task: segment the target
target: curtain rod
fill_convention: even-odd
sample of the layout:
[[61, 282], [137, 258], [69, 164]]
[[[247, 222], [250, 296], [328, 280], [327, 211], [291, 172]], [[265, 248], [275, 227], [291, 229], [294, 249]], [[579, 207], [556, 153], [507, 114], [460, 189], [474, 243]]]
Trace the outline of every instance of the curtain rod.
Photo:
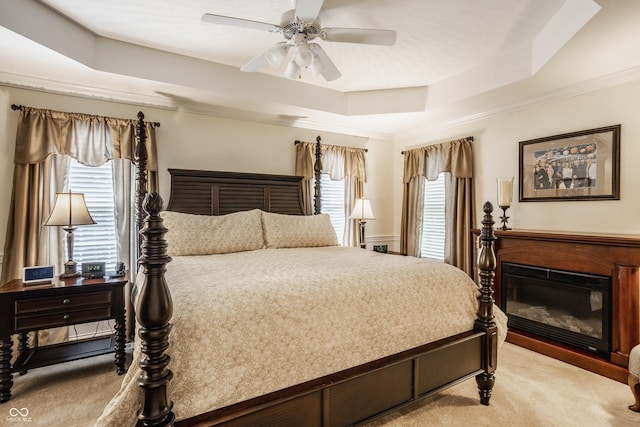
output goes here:
[[[472, 142], [474, 141], [474, 137], [472, 136], [468, 136], [464, 138], [461, 139], [465, 139], [467, 141]], [[405, 151], [401, 151], [401, 154], [404, 155], [405, 153]]]
[[[297, 145], [303, 142], [304, 141], [296, 140], [294, 141], [294, 145]], [[320, 142], [320, 137], [319, 135], [316, 139], [317, 142]], [[366, 152], [368, 152], [368, 149], [364, 148], [363, 150]], [[350, 148], [352, 147], [347, 147]]]
[[[11, 108], [14, 111], [19, 111], [17, 110], [23, 111], [26, 107], [22, 105], [17, 104], [13, 104], [12, 103]], [[153, 127], [160, 127], [160, 123], [158, 122], [149, 122], [151, 123]], [[96, 117], [100, 117], [102, 116], [98, 116]]]

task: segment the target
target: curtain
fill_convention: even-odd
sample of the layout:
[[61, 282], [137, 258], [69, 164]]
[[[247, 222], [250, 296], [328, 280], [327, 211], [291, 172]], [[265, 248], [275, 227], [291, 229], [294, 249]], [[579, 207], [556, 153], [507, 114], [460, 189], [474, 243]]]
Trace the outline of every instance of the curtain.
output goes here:
[[[358, 246], [358, 230], [357, 221], [348, 218], [355, 204], [355, 198], [363, 198], [363, 190], [366, 179], [365, 149], [322, 144], [322, 174], [328, 174], [331, 180], [344, 181], [345, 187], [345, 229], [343, 239], [343, 244], [349, 246]], [[296, 145], [296, 175], [303, 176], [303, 203], [305, 207], [311, 206], [308, 212], [312, 212], [313, 197], [312, 184], [314, 177], [315, 143], [301, 142]]]
[[422, 217], [424, 186], [424, 180], [435, 180], [441, 172], [449, 172], [445, 186], [446, 192], [445, 261], [460, 268], [471, 275], [472, 240], [471, 233], [473, 213], [472, 156], [471, 137], [409, 150], [404, 152], [403, 201], [401, 221], [401, 251], [411, 256], [420, 256], [420, 245], [422, 238]]
[[[42, 225], [50, 211], [56, 192], [68, 191], [66, 179], [70, 157], [88, 166], [98, 166], [113, 159], [114, 181], [114, 193], [122, 199], [116, 200], [116, 223], [119, 258], [129, 262], [130, 281], [134, 280], [136, 260], [131, 256], [130, 243], [135, 237], [135, 230], [132, 191], [132, 164], [135, 160], [135, 132], [137, 121], [104, 117], [77, 113], [60, 112], [26, 107], [22, 107], [17, 127], [12, 196], [4, 250], [5, 254], [1, 277], [2, 283], [21, 277], [22, 268], [26, 266], [52, 264], [60, 269], [64, 261], [63, 246], [63, 231]], [[157, 171], [157, 159], [154, 127], [148, 122], [146, 143], [148, 154], [147, 166], [150, 171]], [[127, 312], [133, 313], [132, 307], [128, 303]], [[157, 187], [157, 182], [149, 184]]]
[[303, 142], [297, 142], [295, 146], [296, 151], [295, 170], [295, 176], [303, 176], [302, 183], [302, 197], [304, 213], [310, 216], [313, 212], [313, 190], [315, 154], [315, 143]]

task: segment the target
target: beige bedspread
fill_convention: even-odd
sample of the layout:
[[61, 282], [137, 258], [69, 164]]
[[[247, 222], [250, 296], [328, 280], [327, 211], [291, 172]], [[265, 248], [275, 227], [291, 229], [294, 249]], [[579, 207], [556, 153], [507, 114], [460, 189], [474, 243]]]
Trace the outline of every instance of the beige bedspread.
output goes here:
[[[172, 292], [174, 307], [169, 352], [171, 359], [169, 367], [175, 374], [168, 391], [177, 419], [182, 419], [370, 361], [413, 347], [472, 329], [477, 308], [477, 287], [463, 272], [447, 264], [421, 259], [383, 254], [348, 247], [321, 247], [300, 249], [265, 249], [221, 255], [176, 257], [167, 266], [166, 279]], [[139, 405], [139, 392], [136, 380], [140, 373], [138, 366], [139, 348], [136, 348], [133, 363], [125, 377], [120, 391], [109, 404], [96, 425], [122, 426], [134, 424]], [[496, 308], [496, 318], [503, 341], [506, 333], [506, 317]]]

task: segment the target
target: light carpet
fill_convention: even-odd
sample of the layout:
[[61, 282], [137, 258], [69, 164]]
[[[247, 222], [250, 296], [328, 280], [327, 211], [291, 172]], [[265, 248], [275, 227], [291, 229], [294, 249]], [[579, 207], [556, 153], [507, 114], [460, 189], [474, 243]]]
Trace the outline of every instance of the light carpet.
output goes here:
[[[610, 426], [615, 427], [640, 426], [640, 413], [631, 412], [627, 407], [633, 400], [630, 390], [626, 385], [505, 342], [500, 350], [498, 369], [490, 407], [480, 405], [474, 379], [465, 381], [437, 395], [416, 403], [368, 424], [369, 427], [470, 426], [591, 427]], [[81, 427], [91, 426], [113, 394], [118, 390], [121, 380], [115, 373], [112, 354], [32, 370], [26, 376], [14, 375], [13, 398], [0, 406], [0, 425], [13, 426]], [[24, 417], [17, 412], [25, 413], [25, 407], [29, 414]]]

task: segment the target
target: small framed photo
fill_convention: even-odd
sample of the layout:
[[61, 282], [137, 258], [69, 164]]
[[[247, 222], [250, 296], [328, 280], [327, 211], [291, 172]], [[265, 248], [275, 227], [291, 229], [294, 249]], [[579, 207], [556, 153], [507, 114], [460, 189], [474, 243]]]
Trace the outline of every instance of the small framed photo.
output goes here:
[[621, 125], [604, 127], [519, 142], [519, 201], [604, 200], [620, 200], [620, 135]]

